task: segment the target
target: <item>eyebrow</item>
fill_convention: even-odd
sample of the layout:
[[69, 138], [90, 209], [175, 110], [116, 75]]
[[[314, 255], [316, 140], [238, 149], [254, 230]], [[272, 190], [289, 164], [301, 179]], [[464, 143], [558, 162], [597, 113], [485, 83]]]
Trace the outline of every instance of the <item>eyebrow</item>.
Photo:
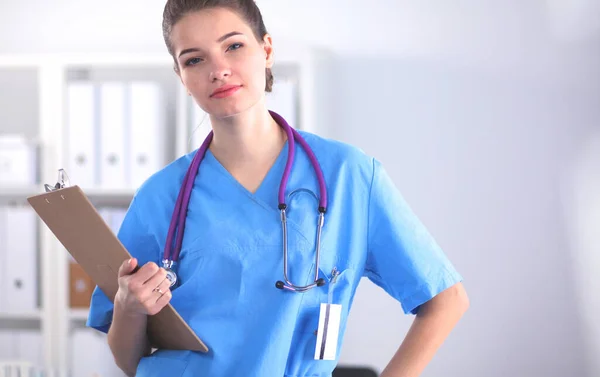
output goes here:
[[[233, 31], [224, 35], [217, 39], [217, 43], [221, 43], [227, 39], [233, 36], [239, 35], [243, 35], [243, 33], [235, 31]], [[197, 52], [201, 50], [197, 48], [190, 48], [182, 51], [180, 53], [178, 57], [180, 57], [185, 54], [193, 52]]]

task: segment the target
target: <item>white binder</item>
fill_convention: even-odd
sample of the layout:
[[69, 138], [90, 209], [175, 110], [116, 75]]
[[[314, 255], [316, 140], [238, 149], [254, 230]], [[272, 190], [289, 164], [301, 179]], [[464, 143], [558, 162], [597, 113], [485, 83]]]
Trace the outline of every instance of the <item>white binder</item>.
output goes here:
[[[7, 264], [7, 225], [7, 207], [0, 206], [0, 286], [7, 284], [6, 278], [8, 265]], [[4, 290], [0, 288], [0, 313], [5, 313], [7, 304], [6, 303]], [[2, 354], [2, 338], [1, 336], [5, 334], [0, 330], [0, 358]]]
[[98, 208], [97, 211], [98, 213], [106, 223], [110, 225], [111, 215], [111, 211], [109, 208], [105, 207], [101, 208]]
[[189, 99], [188, 136], [188, 150], [191, 151], [198, 149], [212, 129], [210, 118], [211, 117], [197, 105], [193, 99]]
[[13, 330], [4, 329], [0, 329], [0, 361], [6, 361], [10, 360], [13, 361], [17, 359], [17, 352], [16, 348], [17, 343], [16, 332]]
[[92, 188], [96, 186], [98, 169], [97, 159], [98, 147], [95, 134], [96, 128], [96, 87], [90, 82], [73, 82], [68, 84], [67, 91], [67, 113], [66, 126], [67, 146], [66, 151], [67, 169], [73, 180], [77, 182], [80, 187], [84, 188]]
[[116, 365], [106, 339], [106, 335], [100, 332], [88, 328], [86, 329], [78, 329], [74, 331], [71, 340], [71, 354], [69, 359], [71, 360], [71, 375], [79, 377], [108, 376], [113, 377], [125, 377], [125, 375]]
[[0, 135], [0, 186], [18, 186], [22, 187], [27, 185], [34, 184], [36, 179], [36, 151], [34, 145], [28, 141], [23, 135]]
[[43, 344], [41, 332], [38, 330], [21, 330], [15, 333], [15, 339], [14, 339], [16, 347], [17, 360], [29, 362], [34, 368], [41, 368], [44, 364]]
[[114, 207], [106, 207], [96, 210], [107, 224], [113, 233], [116, 235], [119, 231], [125, 217], [127, 210], [122, 208]]
[[5, 230], [6, 234], [5, 240], [4, 261], [5, 262], [2, 285], [4, 307], [2, 312], [15, 314], [32, 313], [37, 310], [37, 294], [38, 290], [37, 275], [37, 219], [34, 211], [27, 207], [8, 207], [4, 212]]
[[[105, 188], [114, 189], [125, 188], [127, 185], [127, 174], [125, 162], [125, 148], [126, 142], [125, 135], [126, 131], [127, 107], [126, 84], [122, 82], [105, 82], [100, 84], [100, 112], [99, 116], [100, 120], [100, 187]], [[74, 178], [70, 177], [75, 182]]]
[[119, 234], [118, 233], [124, 220], [127, 210], [122, 208], [114, 208], [111, 212], [111, 220], [109, 224], [109, 225], [115, 234]]
[[165, 162], [165, 120], [164, 101], [159, 83], [149, 82], [133, 82], [129, 84], [130, 106], [129, 128], [130, 132], [130, 145], [128, 159], [130, 178], [129, 184], [134, 188], [138, 188], [145, 180], [164, 166]]
[[283, 117], [289, 124], [292, 128], [298, 128], [299, 122], [297, 106], [298, 97], [297, 92], [297, 86], [292, 79], [282, 79], [278, 80], [275, 80], [271, 94], [267, 92], [265, 100], [267, 108], [274, 111]]

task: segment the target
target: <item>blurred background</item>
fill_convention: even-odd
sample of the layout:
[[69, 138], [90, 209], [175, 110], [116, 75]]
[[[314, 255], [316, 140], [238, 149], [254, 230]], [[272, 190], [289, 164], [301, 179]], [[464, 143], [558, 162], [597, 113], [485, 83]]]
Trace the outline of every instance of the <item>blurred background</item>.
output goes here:
[[[356, 145], [383, 162], [399, 189], [463, 275], [472, 305], [422, 376], [600, 377], [600, 273], [600, 21], [600, 0], [410, 1], [317, 1], [257, 0], [276, 47], [275, 90], [268, 100], [271, 107], [296, 120], [296, 127]], [[115, 230], [137, 185], [148, 175], [195, 147], [210, 125], [181, 89], [162, 39], [161, 26], [164, 1], [144, 0], [115, 1], [33, 0], [25, 3], [0, 1], [0, 286], [0, 363], [19, 360], [51, 370], [69, 370], [73, 376], [121, 376], [113, 365], [103, 336], [84, 327], [91, 282], [38, 222], [24, 199], [41, 191], [42, 183], [56, 183], [56, 169], [64, 166], [74, 182], [82, 186]], [[401, 342], [414, 317], [403, 315], [400, 304], [364, 278], [355, 298], [339, 363], [382, 370]]]

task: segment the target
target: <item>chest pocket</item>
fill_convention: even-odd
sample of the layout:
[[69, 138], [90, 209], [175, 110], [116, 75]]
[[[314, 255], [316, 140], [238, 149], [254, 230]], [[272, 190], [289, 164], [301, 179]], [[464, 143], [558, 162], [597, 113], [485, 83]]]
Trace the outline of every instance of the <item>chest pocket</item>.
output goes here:
[[[318, 277], [325, 279], [326, 284], [303, 293], [295, 293], [303, 295], [297, 318], [296, 332], [312, 334], [317, 330], [321, 303], [342, 304], [342, 324], [344, 324], [349, 305], [358, 283], [356, 279], [354, 269], [349, 265], [343, 250], [336, 250], [337, 243], [330, 233], [326, 213], [325, 222], [321, 235]], [[294, 227], [304, 237], [298, 237], [294, 240], [301, 250], [306, 250], [301, 262], [311, 266], [308, 276], [302, 281], [291, 281], [295, 284], [302, 285], [313, 283], [315, 276], [315, 261], [317, 245], [318, 205], [318, 198], [312, 190], [302, 188], [293, 190], [288, 196], [289, 207], [287, 212], [290, 225], [288, 228]], [[288, 260], [293, 252], [293, 242], [288, 242]], [[339, 275], [332, 281], [332, 275], [334, 268]], [[294, 237], [294, 230], [288, 229], [288, 237]], [[294, 265], [287, 266], [293, 269]]]
[[324, 265], [318, 269], [320, 276], [325, 278], [327, 282], [324, 286], [314, 288], [307, 292], [303, 293], [303, 298], [298, 313], [297, 322], [289, 355], [286, 370], [286, 376], [307, 375], [323, 375], [331, 372], [336, 364], [336, 360], [314, 360], [321, 304], [329, 303], [342, 305], [337, 351], [339, 357], [351, 301], [357, 285], [355, 278], [355, 270], [347, 268], [339, 272], [338, 276], [332, 279], [331, 271]]
[[326, 283], [324, 286], [314, 288], [302, 294], [303, 296], [300, 308], [298, 314], [298, 322], [295, 330], [306, 333], [314, 333], [318, 328], [319, 313], [321, 304], [329, 303], [342, 305], [342, 321], [344, 318], [344, 313], [348, 311], [349, 304], [357, 285], [354, 279], [354, 270], [349, 268], [338, 272], [338, 275], [332, 279], [331, 271], [326, 272], [319, 267], [319, 275], [325, 279]]

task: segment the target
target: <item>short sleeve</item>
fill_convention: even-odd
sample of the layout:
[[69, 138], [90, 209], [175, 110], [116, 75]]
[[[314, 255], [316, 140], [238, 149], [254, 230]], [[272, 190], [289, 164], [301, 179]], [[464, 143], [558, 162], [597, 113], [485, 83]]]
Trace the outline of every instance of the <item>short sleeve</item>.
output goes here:
[[[157, 261], [157, 257], [160, 252], [156, 239], [149, 231], [148, 226], [140, 219], [144, 218], [138, 213], [139, 209], [135, 197], [124, 218], [117, 235], [120, 241], [132, 256], [138, 259], [138, 265], [143, 265], [150, 261]], [[93, 292], [90, 305], [90, 309], [86, 325], [103, 332], [107, 333], [112, 322], [113, 312], [113, 303], [97, 285]]]
[[461, 281], [462, 277], [455, 269], [447, 257], [423, 224], [418, 219], [404, 199], [379, 161], [373, 159], [373, 175], [369, 199], [368, 232], [368, 252], [364, 275], [400, 302], [405, 313], [416, 314], [419, 306], [426, 302], [444, 290]]

